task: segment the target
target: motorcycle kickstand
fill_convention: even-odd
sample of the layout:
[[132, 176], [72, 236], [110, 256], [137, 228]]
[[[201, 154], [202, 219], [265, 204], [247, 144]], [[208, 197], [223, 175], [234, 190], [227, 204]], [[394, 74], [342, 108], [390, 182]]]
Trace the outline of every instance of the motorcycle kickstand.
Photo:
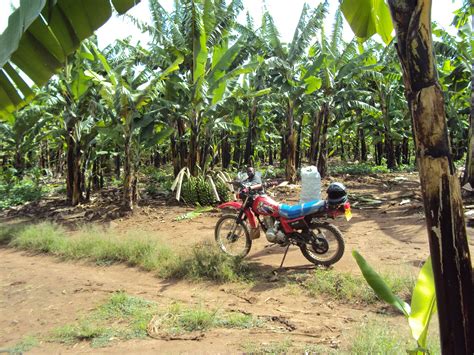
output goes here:
[[283, 266], [283, 264], [285, 260], [286, 256], [290, 246], [290, 244], [287, 245], [289, 246], [287, 246], [282, 260], [280, 265], [279, 270], [281, 270]]

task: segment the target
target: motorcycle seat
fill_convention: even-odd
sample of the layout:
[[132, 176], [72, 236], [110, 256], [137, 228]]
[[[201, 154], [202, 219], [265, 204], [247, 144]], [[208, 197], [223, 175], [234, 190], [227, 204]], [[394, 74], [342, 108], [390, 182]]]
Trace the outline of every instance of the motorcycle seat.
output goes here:
[[293, 205], [288, 205], [284, 204], [280, 205], [279, 212], [282, 217], [289, 219], [293, 219], [304, 216], [314, 213], [319, 212], [325, 209], [327, 204], [325, 200], [315, 200], [303, 204]]

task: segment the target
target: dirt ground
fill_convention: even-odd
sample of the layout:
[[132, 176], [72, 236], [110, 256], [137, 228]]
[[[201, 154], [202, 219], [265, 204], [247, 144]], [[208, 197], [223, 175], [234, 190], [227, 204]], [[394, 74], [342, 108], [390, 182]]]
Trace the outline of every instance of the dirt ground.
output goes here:
[[[43, 336], [56, 327], [73, 322], [107, 299], [110, 294], [119, 290], [165, 305], [178, 301], [188, 304], [199, 304], [225, 310], [237, 310], [270, 319], [271, 326], [245, 330], [215, 329], [207, 332], [200, 341], [151, 339], [123, 341], [115, 341], [105, 348], [94, 349], [85, 341], [71, 346], [42, 342], [29, 353], [242, 353], [244, 343], [266, 344], [290, 339], [294, 344], [320, 344], [337, 349], [344, 348], [350, 340], [347, 336], [370, 316], [380, 313], [380, 306], [347, 305], [325, 297], [314, 298], [271, 280], [272, 271], [280, 265], [284, 249], [270, 245], [263, 236], [255, 242], [247, 259], [258, 265], [264, 275], [270, 275], [250, 287], [234, 284], [191, 283], [183, 281], [163, 281], [148, 273], [119, 265], [103, 267], [89, 263], [65, 262], [50, 256], [35, 255], [6, 248], [0, 248], [0, 350], [13, 346], [26, 336]], [[342, 230], [346, 244], [346, 251], [343, 257], [334, 267], [335, 271], [358, 273], [357, 265], [351, 255], [351, 250], [357, 250], [379, 271], [403, 272], [415, 275], [421, 263], [429, 254], [417, 174], [389, 174], [381, 176], [373, 176], [337, 178], [345, 183], [353, 197], [353, 218], [349, 223], [340, 218], [334, 222]], [[221, 212], [215, 211], [206, 213], [196, 218], [177, 221], [176, 217], [193, 209], [157, 201], [145, 201], [132, 217], [114, 215], [109, 204], [101, 205], [97, 203], [94, 210], [86, 206], [73, 209], [60, 205], [54, 199], [29, 208], [17, 209], [0, 215], [0, 223], [12, 223], [21, 218], [41, 218], [65, 222], [94, 220], [96, 216], [109, 216], [99, 221], [118, 233], [130, 230], [147, 231], [176, 247], [186, 248], [195, 243], [213, 240], [214, 226]], [[296, 247], [291, 247], [283, 268], [278, 273], [311, 272], [312, 268]], [[284, 191], [273, 190], [274, 198], [278, 201], [293, 203], [297, 202], [298, 188]], [[472, 255], [474, 230], [468, 227], [469, 243]], [[392, 315], [390, 322], [405, 324], [403, 317]], [[374, 205], [367, 201], [366, 196], [382, 202]]]

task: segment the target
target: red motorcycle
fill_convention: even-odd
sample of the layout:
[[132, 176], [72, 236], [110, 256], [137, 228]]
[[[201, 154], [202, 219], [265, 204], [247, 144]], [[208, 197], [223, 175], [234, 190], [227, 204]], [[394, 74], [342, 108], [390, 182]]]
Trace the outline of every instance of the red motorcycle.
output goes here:
[[328, 200], [316, 200], [302, 204], [292, 206], [276, 202], [272, 198], [265, 194], [263, 184], [251, 186], [242, 182], [236, 182], [239, 188], [238, 195], [242, 202], [234, 201], [223, 203], [218, 208], [235, 210], [237, 214], [224, 214], [218, 221], [215, 228], [215, 239], [221, 250], [228, 255], [239, 257], [244, 257], [249, 253], [253, 240], [260, 237], [260, 227], [265, 233], [269, 242], [287, 247], [280, 267], [283, 265], [289, 246], [294, 245], [298, 246], [305, 257], [313, 264], [328, 266], [333, 264], [340, 260], [344, 252], [344, 241], [341, 231], [334, 225], [323, 220], [334, 218], [343, 214], [349, 222], [351, 215], [351, 210], [344, 185], [340, 183], [331, 183], [327, 191], [328, 195]]

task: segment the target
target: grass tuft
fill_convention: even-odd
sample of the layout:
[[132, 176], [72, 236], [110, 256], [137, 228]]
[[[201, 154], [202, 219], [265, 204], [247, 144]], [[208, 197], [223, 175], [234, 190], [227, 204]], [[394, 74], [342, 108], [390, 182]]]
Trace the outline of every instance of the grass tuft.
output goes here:
[[[336, 272], [331, 269], [316, 269], [313, 275], [305, 281], [302, 285], [312, 296], [319, 295], [326, 295], [343, 302], [354, 303], [372, 304], [378, 302], [378, 298], [362, 276], [357, 276], [347, 273]], [[382, 276], [391, 289], [395, 293], [403, 298], [408, 299], [414, 286], [414, 279], [410, 277], [402, 275], [387, 274]]]
[[194, 246], [189, 252], [181, 255], [158, 272], [158, 275], [165, 278], [184, 278], [192, 280], [207, 280], [217, 282], [230, 282], [247, 281], [253, 278], [254, 271], [250, 265], [241, 258], [232, 258], [222, 253], [214, 244], [208, 243], [203, 243]]
[[122, 339], [143, 338], [147, 336], [147, 326], [157, 309], [157, 305], [153, 302], [149, 301], [122, 293], [115, 293], [106, 303], [95, 310], [89, 315], [81, 319], [78, 323], [56, 328], [53, 332], [51, 340], [60, 343], [71, 344], [82, 341], [90, 341], [92, 347], [102, 347], [107, 345], [115, 339]]
[[261, 326], [264, 323], [259, 319], [251, 315], [238, 312], [224, 312], [217, 309], [208, 309], [201, 305], [197, 306], [186, 306], [180, 303], [174, 303], [165, 311], [158, 316], [155, 323], [159, 325], [160, 330], [164, 333], [176, 335], [188, 332], [205, 331], [214, 328], [222, 328], [247, 329]]
[[[407, 325], [393, 325], [383, 320], [370, 319], [362, 325], [361, 325], [353, 336], [349, 350], [350, 353], [361, 354], [400, 354], [409, 352], [417, 347], [415, 340], [410, 337], [410, 331]], [[440, 354], [439, 334], [436, 331], [428, 335], [428, 342], [427, 347], [430, 354]]]
[[37, 346], [38, 346], [39, 342], [39, 341], [36, 337], [32, 336], [25, 336], [19, 343], [15, 344], [12, 348], [6, 349], [6, 352], [10, 354], [21, 354], [28, 351]]

